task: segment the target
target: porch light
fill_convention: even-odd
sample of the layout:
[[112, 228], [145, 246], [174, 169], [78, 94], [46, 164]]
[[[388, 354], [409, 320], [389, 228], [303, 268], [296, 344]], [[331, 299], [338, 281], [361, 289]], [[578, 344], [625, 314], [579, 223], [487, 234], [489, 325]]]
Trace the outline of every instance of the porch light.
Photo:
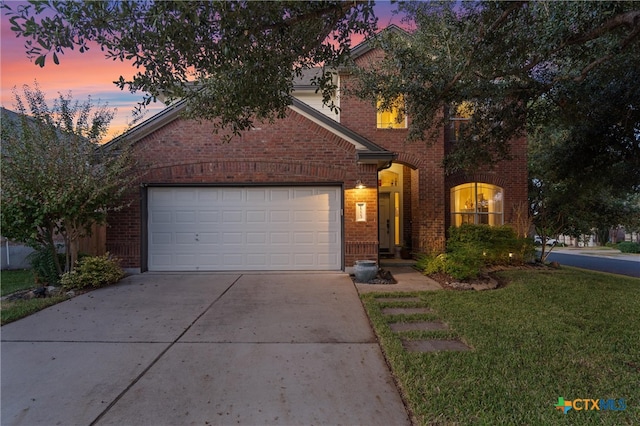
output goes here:
[[357, 180], [356, 183], [355, 188], [358, 189], [362, 189], [366, 188], [366, 185], [363, 184], [361, 180]]

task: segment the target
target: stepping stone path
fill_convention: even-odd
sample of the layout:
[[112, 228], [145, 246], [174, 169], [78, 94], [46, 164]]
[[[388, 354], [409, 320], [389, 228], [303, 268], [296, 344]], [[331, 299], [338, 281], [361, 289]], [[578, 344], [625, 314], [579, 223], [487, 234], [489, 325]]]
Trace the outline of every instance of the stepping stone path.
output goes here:
[[402, 344], [405, 349], [410, 352], [424, 352], [447, 351], [467, 351], [471, 349], [459, 340], [435, 340], [403, 340]]
[[[412, 340], [402, 339], [402, 344], [404, 349], [410, 352], [425, 352], [448, 351], [467, 351], [471, 349], [458, 339], [442, 339]], [[395, 332], [408, 331], [418, 331], [423, 330], [427, 331], [444, 330], [449, 330], [448, 326], [444, 323], [435, 321], [429, 322], [424, 321], [422, 322], [394, 323], [390, 324], [391, 330]], [[426, 313], [432, 313], [431, 309], [424, 307], [399, 307], [397, 308], [383, 308], [381, 312], [385, 315], [406, 315]], [[415, 302], [421, 300], [415, 297], [395, 297], [391, 298], [378, 299], [380, 300], [398, 302]]]
[[411, 322], [407, 323], [394, 323], [390, 324], [391, 330], [395, 332], [403, 331], [426, 330], [430, 331], [439, 330], [448, 330], [448, 326], [440, 322]]
[[428, 313], [433, 313], [429, 308], [384, 308], [381, 312], [385, 315], [400, 315]]
[[420, 302], [421, 300], [420, 298], [416, 297], [386, 297], [379, 300], [383, 300], [386, 302]]

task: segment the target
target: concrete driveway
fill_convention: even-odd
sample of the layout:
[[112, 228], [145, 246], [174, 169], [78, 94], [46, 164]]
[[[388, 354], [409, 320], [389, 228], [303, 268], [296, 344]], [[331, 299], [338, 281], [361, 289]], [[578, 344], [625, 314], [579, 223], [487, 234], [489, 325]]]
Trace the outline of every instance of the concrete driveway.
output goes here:
[[230, 424], [239, 425], [288, 424], [402, 425], [411, 424], [349, 276], [341, 273], [186, 274], [148, 273], [128, 277], [117, 285], [84, 294], [1, 328], [1, 425], [197, 425]]

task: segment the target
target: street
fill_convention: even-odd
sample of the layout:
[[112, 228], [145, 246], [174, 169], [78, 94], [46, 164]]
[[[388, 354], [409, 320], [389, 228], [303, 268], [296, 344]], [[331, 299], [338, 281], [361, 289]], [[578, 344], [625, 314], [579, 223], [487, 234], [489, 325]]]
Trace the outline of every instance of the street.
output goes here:
[[548, 255], [547, 262], [555, 261], [563, 265], [571, 266], [598, 271], [624, 275], [635, 277], [640, 277], [640, 258], [636, 257], [632, 257], [627, 260], [618, 258], [610, 258], [592, 255], [578, 254], [563, 252], [561, 253], [554, 250]]

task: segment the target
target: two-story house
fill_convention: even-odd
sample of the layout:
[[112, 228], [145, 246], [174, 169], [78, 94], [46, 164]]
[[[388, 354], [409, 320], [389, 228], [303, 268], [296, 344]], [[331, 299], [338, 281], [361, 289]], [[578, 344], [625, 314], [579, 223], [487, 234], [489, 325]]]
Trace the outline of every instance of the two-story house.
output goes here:
[[[179, 114], [186, 105], [180, 101], [110, 143], [115, 145], [125, 139], [132, 143], [139, 166], [137, 181], [133, 182], [130, 206], [108, 217], [107, 250], [123, 260], [123, 268], [140, 271], [305, 270], [350, 270], [357, 259], [377, 260], [381, 254], [393, 254], [398, 246], [409, 246], [415, 252], [443, 251], [448, 227], [470, 222], [498, 225], [514, 222], [514, 208], [527, 200], [526, 139], [512, 140], [513, 158], [480, 173], [446, 176], [441, 164], [447, 147], [455, 137], [456, 117], [430, 142], [407, 142], [409, 117], [396, 117], [397, 111], [379, 112], [374, 104], [336, 92], [334, 101], [340, 108], [339, 115], [322, 106], [322, 99], [310, 82], [313, 69], [299, 80], [287, 116], [272, 123], [256, 123], [253, 129], [224, 142], [211, 123], [185, 119]], [[356, 65], [370, 60], [378, 53], [366, 42], [353, 49]], [[346, 69], [335, 74], [340, 88], [353, 78]]]

